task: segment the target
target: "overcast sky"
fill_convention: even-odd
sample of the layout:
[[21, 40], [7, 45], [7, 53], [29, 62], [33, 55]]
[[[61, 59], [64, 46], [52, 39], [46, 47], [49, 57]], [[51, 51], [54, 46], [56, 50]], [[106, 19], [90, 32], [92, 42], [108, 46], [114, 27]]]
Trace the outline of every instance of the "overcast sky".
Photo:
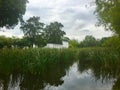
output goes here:
[[[48, 24], [51, 22], [57, 21], [62, 23], [64, 26], [63, 30], [66, 32], [66, 36], [72, 39], [82, 40], [87, 35], [92, 35], [97, 38], [107, 37], [111, 35], [113, 33], [109, 32], [106, 32], [103, 27], [96, 27], [95, 25], [97, 21], [97, 20], [94, 14], [95, 7], [94, 5], [90, 6], [92, 0], [29, 0], [29, 4], [28, 2], [27, 7], [26, 14], [24, 16], [24, 20], [26, 20], [30, 17], [35, 16], [39, 16], [41, 18], [41, 22], [45, 22], [43, 23]], [[1, 32], [0, 30], [0, 35], [12, 36], [16, 36], [19, 37], [23, 36], [23, 33], [20, 31], [18, 26], [13, 30], [8, 30], [4, 32]]]

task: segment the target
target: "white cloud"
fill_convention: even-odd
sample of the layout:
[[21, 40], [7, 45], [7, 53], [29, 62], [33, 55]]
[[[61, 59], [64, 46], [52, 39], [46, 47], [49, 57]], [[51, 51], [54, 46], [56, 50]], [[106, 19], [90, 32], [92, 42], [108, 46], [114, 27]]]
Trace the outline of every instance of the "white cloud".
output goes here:
[[[24, 14], [24, 18], [25, 20], [29, 18], [30, 17], [35, 16], [39, 16], [41, 17], [41, 21], [45, 23], [45, 24], [49, 24], [51, 22], [57, 21], [62, 23], [64, 26], [63, 30], [64, 30], [69, 38], [73, 38], [76, 39], [81, 40], [87, 35], [92, 35], [98, 38], [109, 36], [111, 35], [111, 32], [106, 32], [105, 33], [104, 28], [100, 27], [95, 27], [95, 22], [96, 24], [97, 20], [94, 14], [93, 13], [95, 9], [95, 6], [90, 6], [91, 1], [94, 1], [92, 0], [29, 0], [29, 3], [27, 5], [27, 10], [25, 16]], [[11, 34], [7, 36], [11, 36], [10, 35], [22, 36], [23, 34], [19, 29], [19, 28], [15, 29], [13, 30], [15, 31], [7, 32], [5, 32]], [[1, 31], [0, 33], [2, 34]]]

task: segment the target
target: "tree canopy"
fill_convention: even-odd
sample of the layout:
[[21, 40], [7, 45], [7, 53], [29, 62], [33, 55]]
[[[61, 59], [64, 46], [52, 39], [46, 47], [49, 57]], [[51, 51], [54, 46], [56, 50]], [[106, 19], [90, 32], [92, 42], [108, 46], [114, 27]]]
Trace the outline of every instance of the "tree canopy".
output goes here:
[[94, 36], [89, 35], [87, 36], [86, 36], [84, 40], [80, 42], [79, 48], [80, 47], [92, 47], [99, 46], [100, 42], [99, 40], [95, 40], [97, 39], [93, 37]]
[[36, 36], [41, 35], [43, 29], [44, 23], [42, 23], [38, 20], [40, 20], [40, 17], [36, 17], [34, 16], [30, 18], [26, 21], [27, 22], [22, 23], [21, 27], [20, 27], [24, 34], [24, 36], [29, 38], [31, 42], [32, 45], [35, 44], [35, 40]]
[[119, 35], [120, 35], [120, 0], [95, 0], [96, 5], [97, 7], [96, 6], [96, 11], [95, 12], [97, 16], [99, 21], [99, 25], [104, 25], [107, 30], [110, 30], [114, 32]]
[[25, 0], [0, 0], [0, 27], [4, 27], [4, 26], [8, 28], [12, 28], [16, 25], [17, 25], [19, 21], [22, 21], [22, 18], [25, 13], [26, 9], [26, 3], [29, 1]]
[[66, 33], [60, 29], [64, 28], [63, 27], [63, 25], [61, 23], [57, 22], [52, 22], [54, 23], [50, 23], [50, 25], [47, 25], [44, 30], [44, 32], [45, 38], [46, 38], [48, 43], [62, 44], [62, 39], [63, 37]]
[[74, 40], [69, 40], [69, 48], [78, 48], [79, 46], [79, 42], [77, 40], [73, 39]]

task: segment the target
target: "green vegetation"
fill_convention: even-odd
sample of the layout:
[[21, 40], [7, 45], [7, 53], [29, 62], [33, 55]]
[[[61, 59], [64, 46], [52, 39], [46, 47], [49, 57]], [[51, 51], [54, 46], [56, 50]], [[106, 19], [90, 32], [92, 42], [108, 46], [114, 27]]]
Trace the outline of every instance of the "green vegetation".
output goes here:
[[110, 79], [114, 79], [114, 83], [112, 87], [112, 90], [119, 90], [120, 88], [119, 84], [120, 86], [120, 50], [117, 50], [109, 48], [84, 48], [85, 49], [81, 49], [81, 51], [79, 53], [79, 64], [78, 62], [79, 66], [78, 64], [79, 68], [79, 71], [82, 72], [89, 70], [91, 70], [93, 77], [95, 77], [96, 80], [101, 80], [101, 82], [104, 82], [110, 80]]
[[[102, 79], [103, 81], [112, 78], [117, 79], [115, 82], [114, 86], [113, 84], [113, 90], [116, 90], [116, 88], [119, 88], [119, 84], [120, 68], [119, 63], [120, 65], [120, 51], [115, 49], [109, 48], [98, 47], [96, 48], [92, 47], [94, 48], [90, 48], [70, 49], [52, 49], [38, 48], [20, 49], [16, 48], [12, 49], [5, 48], [0, 50], [0, 79], [4, 81], [4, 85], [8, 86], [7, 85], [9, 82], [9, 77], [12, 73], [13, 80], [12, 83], [15, 83], [18, 77], [24, 77], [24, 81], [23, 79], [21, 86], [21, 89], [25, 89], [24, 88], [31, 90], [38, 89], [43, 89], [44, 87], [44, 83], [49, 83], [49, 84], [57, 86], [62, 84], [63, 82], [60, 78], [66, 75], [66, 70], [68, 70], [71, 65], [75, 62], [78, 62], [79, 71], [82, 72], [83, 72], [90, 69], [96, 80]], [[36, 85], [31, 85], [34, 83]], [[33, 82], [30, 81], [32, 80]]]
[[[24, 78], [21, 85], [20, 85], [21, 90], [25, 89], [30, 90], [34, 90], [43, 89], [44, 87], [45, 82], [46, 84], [49, 83], [49, 84], [57, 86], [62, 84], [63, 82], [60, 78], [66, 75], [66, 70], [68, 70], [71, 65], [76, 61], [76, 57], [77, 55], [76, 50], [70, 49], [44, 49], [40, 48], [35, 49], [31, 48], [27, 49], [9, 49], [5, 48], [1, 50], [0, 51], [0, 80], [4, 81], [4, 83], [2, 83], [6, 89], [4, 90], [8, 90], [7, 87], [8, 89], [9, 78], [11, 74], [13, 79], [14, 80], [10, 83], [14, 84], [19, 77], [20, 79]], [[34, 82], [34, 86], [33, 84]]]
[[90, 35], [86, 36], [84, 40], [80, 42], [80, 43], [79, 47], [95, 47], [102, 46], [102, 44], [100, 40], [98, 40], [92, 36], [91, 35], [89, 36]]
[[77, 40], [73, 39], [74, 40], [69, 40], [69, 48], [78, 48], [79, 46], [79, 42]]
[[[14, 28], [15, 25], [17, 25], [19, 21], [22, 21], [20, 29], [24, 32], [24, 37], [20, 38], [22, 39], [14, 37], [10, 38], [4, 36], [0, 36], [0, 81], [3, 81], [7, 86], [9, 79], [8, 81], [8, 77], [11, 75], [15, 76], [15, 78], [19, 76], [19, 75], [23, 75], [24, 76], [24, 80], [22, 84], [21, 83], [21, 88], [25, 90], [26, 87], [29, 90], [37, 90], [42, 88], [43, 89], [44, 88], [44, 84], [49, 83], [52, 85], [59, 85], [63, 83], [60, 79], [62, 77], [66, 74], [66, 72], [73, 63], [77, 61], [78, 63], [80, 73], [90, 69], [96, 80], [103, 79], [101, 80], [112, 79], [110, 78], [116, 79], [113, 86], [112, 90], [119, 90], [120, 88], [120, 53], [120, 0], [95, 0], [96, 6], [97, 7], [95, 12], [97, 17], [99, 21], [99, 25], [104, 25], [107, 30], [112, 30], [115, 34], [111, 37], [104, 38], [100, 39], [97, 39], [92, 36], [86, 36], [84, 40], [80, 42], [76, 40], [71, 40], [67, 37], [63, 37], [66, 33], [61, 29], [64, 27], [61, 23], [57, 22], [53, 22], [48, 25], [44, 25], [46, 24], [40, 22], [40, 17], [36, 17], [34, 16], [25, 21], [22, 20], [23, 16], [25, 13], [27, 0], [0, 0], [0, 28], [4, 27], [9, 28]], [[69, 49], [57, 49], [35, 48], [31, 48], [34, 44], [35, 45], [39, 47], [44, 47], [47, 43], [62, 44], [62, 40], [68, 41], [69, 43]], [[5, 89], [6, 90], [7, 90], [6, 86]]]
[[[63, 30], [62, 32], [63, 25], [61, 23], [57, 22], [50, 23], [50, 25], [45, 25], [45, 24], [40, 22], [39, 19], [40, 21], [40, 17], [38, 17], [32, 16], [34, 17], [30, 17], [27, 21], [22, 23], [20, 29], [23, 31], [25, 39], [26, 38], [28, 38], [28, 42], [32, 45], [29, 46], [33, 47], [34, 44], [39, 47], [43, 47], [44, 46], [48, 43], [61, 44], [62, 44], [62, 40], [64, 39], [63, 36], [66, 34]], [[68, 38], [65, 38], [65, 40], [66, 39]]]
[[4, 27], [4, 26], [8, 28], [12, 28], [16, 25], [17, 25], [19, 21], [22, 21], [23, 17], [24, 13], [25, 15], [26, 7], [26, 3], [29, 1], [25, 0], [0, 0], [0, 27]]
[[96, 5], [97, 7], [95, 12], [98, 18], [99, 22], [100, 25], [104, 25], [107, 30], [111, 30], [112, 31], [119, 35], [120, 35], [120, 0], [95, 0]]
[[63, 37], [66, 33], [65, 32], [61, 30], [64, 26], [60, 23], [56, 22], [52, 22], [54, 23], [50, 23], [50, 25], [47, 25], [44, 29], [44, 34], [43, 32], [45, 39], [46, 39], [48, 43], [61, 44], [62, 44], [62, 39]]
[[[91, 48], [73, 49], [46, 49], [42, 48], [18, 49], [9, 49], [5, 48], [0, 50], [0, 69], [1, 73], [7, 72], [7, 74], [18, 72], [21, 73], [40, 74], [42, 71], [42, 73], [46, 71], [51, 68], [55, 68], [56, 66], [67, 65], [67, 64], [75, 62], [76, 60], [80, 60], [80, 63], [87, 62], [85, 65], [88, 64], [89, 66], [94, 64], [97, 68], [97, 65], [99, 68], [100, 64], [99, 66], [100, 62], [102, 65], [113, 64], [117, 67], [120, 67], [116, 65], [119, 62], [120, 52], [114, 49], [108, 48], [96, 47], [98, 48]], [[92, 63], [89, 63], [90, 62]], [[86, 67], [87, 69], [87, 66]]]
[[43, 30], [44, 24], [44, 23], [39, 22], [40, 18], [41, 17], [32, 17], [30, 18], [26, 21], [27, 22], [22, 23], [20, 28], [23, 32], [24, 33], [24, 37], [30, 38], [29, 39], [30, 44], [31, 42], [31, 46], [32, 48], [33, 44], [37, 44], [36, 40], [37, 42], [36, 38], [37, 40], [39, 35], [40, 40], [42, 38], [40, 37]]
[[113, 48], [120, 49], [120, 38], [117, 36], [111, 36], [113, 37], [109, 37], [103, 44], [103, 46], [109, 47]]
[[5, 73], [7, 74], [19, 72], [19, 73], [23, 73], [38, 74], [43, 73], [49, 69], [51, 68], [55, 68], [55, 66], [59, 66], [63, 65], [63, 64], [67, 66], [67, 64], [72, 63], [76, 58], [76, 51], [71, 49], [9, 49], [3, 48], [5, 49], [0, 50], [0, 69], [1, 73]]

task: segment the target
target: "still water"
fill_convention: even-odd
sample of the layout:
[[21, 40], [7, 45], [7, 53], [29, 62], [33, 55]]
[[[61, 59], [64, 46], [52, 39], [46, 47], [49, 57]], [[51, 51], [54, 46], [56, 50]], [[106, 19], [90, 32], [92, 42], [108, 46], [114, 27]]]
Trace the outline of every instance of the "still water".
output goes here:
[[[101, 73], [97, 73], [97, 76], [94, 70], [97, 70], [97, 68], [93, 70], [92, 68], [84, 67], [78, 62], [74, 62], [74, 63], [69, 66], [70, 67], [64, 68], [63, 68], [61, 64], [61, 67], [57, 67], [53, 69], [51, 69], [47, 71], [43, 74], [37, 75], [19, 74], [12, 74], [8, 76], [8, 75], [5, 76], [1, 74], [0, 77], [0, 90], [118, 90], [120, 89], [115, 87], [118, 87], [120, 80], [119, 82], [119, 77], [118, 75], [117, 79], [114, 77], [109, 77], [109, 76], [107, 73], [106, 75], [108, 75], [108, 79], [105, 75], [101, 75]], [[81, 67], [82, 69], [82, 70], [80, 69]], [[97, 71], [100, 72], [102, 71]], [[99, 66], [98, 68], [100, 68]]]

